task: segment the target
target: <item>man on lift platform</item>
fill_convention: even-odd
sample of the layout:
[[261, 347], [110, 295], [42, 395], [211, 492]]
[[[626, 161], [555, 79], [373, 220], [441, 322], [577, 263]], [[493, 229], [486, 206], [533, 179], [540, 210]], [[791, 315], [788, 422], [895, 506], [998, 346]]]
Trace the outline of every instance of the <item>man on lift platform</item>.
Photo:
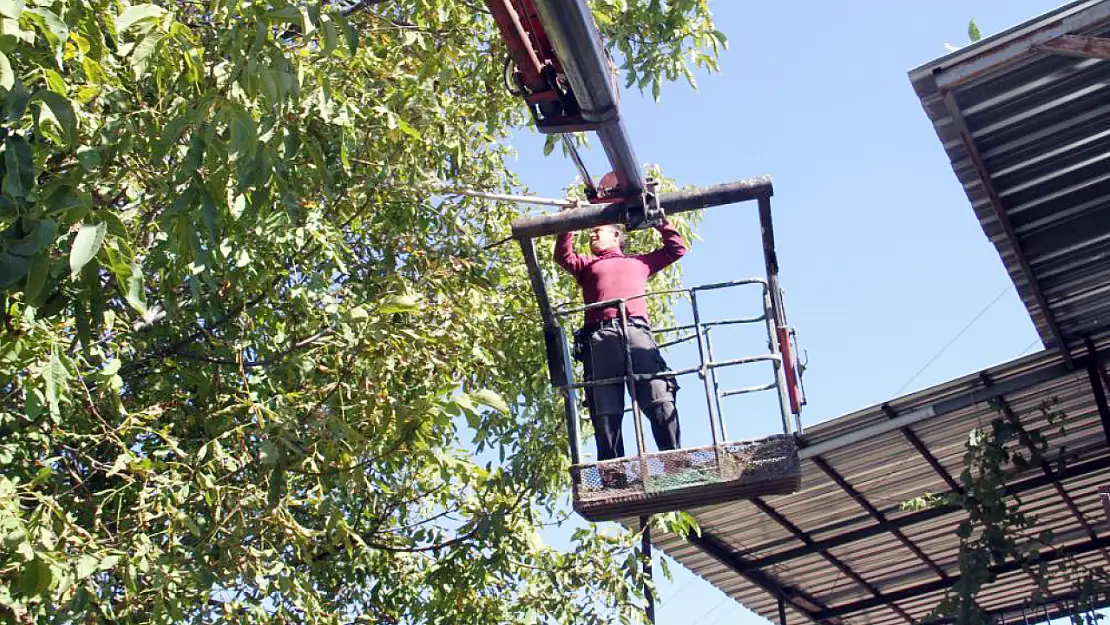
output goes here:
[[[595, 227], [590, 230], [591, 255], [578, 254], [573, 251], [573, 233], [562, 233], [556, 238], [555, 257], [558, 264], [574, 276], [582, 291], [584, 304], [645, 295], [647, 279], [683, 256], [687, 250], [681, 236], [665, 218], [656, 228], [662, 236], [664, 246], [646, 254], [627, 256], [622, 251], [624, 229], [613, 224]], [[575, 358], [584, 363], [586, 381], [626, 376], [626, 356], [619, 309], [616, 305], [586, 310], [585, 324], [575, 335]], [[621, 426], [624, 409], [625, 384], [616, 383], [586, 388], [586, 400], [594, 427], [599, 461], [625, 456]], [[679, 388], [675, 378], [636, 381], [636, 400], [650, 420], [654, 440], [661, 451], [680, 448], [680, 430], [674, 395]], [[637, 374], [653, 374], [667, 371], [668, 367], [653, 338], [647, 315], [645, 298], [641, 297], [626, 302], [628, 321], [628, 342], [630, 346], [633, 372]]]

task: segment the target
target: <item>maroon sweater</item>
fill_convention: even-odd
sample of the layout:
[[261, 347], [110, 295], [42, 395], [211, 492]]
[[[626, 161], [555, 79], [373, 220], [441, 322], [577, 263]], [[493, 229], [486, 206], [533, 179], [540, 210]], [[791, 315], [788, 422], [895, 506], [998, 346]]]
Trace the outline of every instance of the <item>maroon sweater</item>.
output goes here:
[[[620, 249], [609, 250], [597, 256], [574, 253], [572, 232], [558, 235], [555, 246], [555, 258], [559, 265], [573, 275], [583, 292], [583, 302], [587, 304], [613, 299], [631, 297], [644, 294], [647, 280], [657, 272], [675, 262], [685, 254], [687, 250], [681, 236], [667, 221], [656, 227], [662, 236], [664, 246], [649, 253], [626, 257]], [[587, 310], [585, 323], [595, 323], [606, 319], [619, 318], [619, 309], [615, 306]], [[639, 316], [647, 319], [645, 297], [626, 302], [628, 317]]]

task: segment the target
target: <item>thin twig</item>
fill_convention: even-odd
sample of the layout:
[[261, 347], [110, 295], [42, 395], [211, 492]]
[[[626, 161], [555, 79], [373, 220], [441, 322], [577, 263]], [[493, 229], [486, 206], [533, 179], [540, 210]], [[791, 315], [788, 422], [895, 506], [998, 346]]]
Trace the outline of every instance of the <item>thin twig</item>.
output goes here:
[[292, 344], [286, 348], [268, 357], [255, 360], [241, 362], [234, 359], [212, 357], [207, 355], [197, 354], [182, 350], [175, 350], [173, 354], [192, 360], [214, 364], [240, 366], [244, 368], [254, 368], [276, 364], [295, 352], [310, 346], [318, 340], [334, 332], [329, 329], [315, 334], [307, 338]]

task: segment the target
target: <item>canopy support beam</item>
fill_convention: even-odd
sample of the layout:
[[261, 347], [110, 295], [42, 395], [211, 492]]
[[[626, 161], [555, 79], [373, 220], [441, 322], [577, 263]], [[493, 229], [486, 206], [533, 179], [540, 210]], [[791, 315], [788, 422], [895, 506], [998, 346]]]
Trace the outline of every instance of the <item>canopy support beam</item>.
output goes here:
[[1110, 38], [1069, 34], [1047, 41], [1039, 46], [1041, 50], [1068, 56], [1073, 56], [1081, 58], [1092, 58], [1106, 60], [1110, 60]]

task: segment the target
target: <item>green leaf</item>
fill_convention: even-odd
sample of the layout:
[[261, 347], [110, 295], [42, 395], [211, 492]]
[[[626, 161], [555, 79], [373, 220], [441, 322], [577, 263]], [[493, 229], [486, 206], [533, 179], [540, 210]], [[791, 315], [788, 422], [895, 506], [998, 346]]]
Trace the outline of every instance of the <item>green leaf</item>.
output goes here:
[[0, 15], [13, 19], [18, 19], [23, 11], [25, 4], [25, 0], [0, 0]]
[[136, 263], [132, 263], [127, 282], [127, 287], [126, 300], [130, 306], [140, 314], [145, 315], [148, 309], [145, 296], [145, 291], [143, 287], [143, 281], [142, 268]]
[[68, 379], [68, 372], [57, 351], [53, 351], [50, 360], [44, 370], [43, 375], [45, 386], [45, 397], [50, 408], [50, 414], [56, 416], [59, 415], [61, 394], [66, 386]]
[[65, 221], [78, 221], [82, 219], [92, 205], [92, 196], [88, 193], [68, 185], [63, 185], [56, 188], [42, 199], [42, 204], [50, 214], [60, 215], [64, 213]]
[[106, 362], [100, 372], [100, 375], [107, 377], [114, 375], [121, 369], [121, 360], [117, 359], [113, 359]]
[[219, 232], [219, 210], [212, 196], [206, 188], [202, 188], [200, 195], [201, 199], [202, 217], [209, 240], [209, 243], [214, 246], [218, 246], [220, 241]]
[[45, 399], [41, 391], [36, 388], [31, 389], [27, 389], [25, 404], [26, 416], [33, 421], [35, 420], [45, 412]]
[[14, 85], [4, 97], [4, 109], [7, 121], [12, 122], [17, 122], [25, 113], [32, 94], [26, 90], [21, 80], [16, 79]]
[[32, 259], [29, 257], [15, 254], [5, 251], [0, 254], [0, 289], [6, 289], [11, 286], [16, 284], [26, 276], [32, 264]]
[[[461, 409], [469, 414], [473, 414], [477, 412], [470, 396], [466, 393], [457, 393], [453, 399], [454, 403]], [[470, 425], [476, 428], [476, 422]]]
[[530, 550], [538, 552], [543, 550], [545, 546], [542, 537], [539, 532], [533, 528], [525, 532], [527, 544], [532, 549]]
[[76, 580], [79, 581], [83, 580], [97, 571], [100, 564], [100, 560], [94, 556], [85, 553], [78, 561], [76, 568]]
[[61, 18], [50, 10], [37, 7], [26, 9], [25, 14], [32, 16], [31, 21], [37, 25], [43, 33], [50, 45], [55, 48], [60, 47], [69, 37], [69, 28]]
[[6, 90], [11, 90], [15, 83], [15, 76], [9, 60], [7, 56], [0, 52], [0, 87]]
[[77, 120], [71, 104], [68, 99], [53, 91], [41, 91], [36, 95], [46, 103], [64, 134], [66, 144], [70, 146], [75, 145], [77, 138]]
[[5, 141], [5, 162], [6, 170], [2, 185], [3, 192], [10, 197], [22, 199], [26, 197], [34, 181], [34, 174], [33, 153], [30, 146], [21, 135], [9, 135]]
[[266, 98], [271, 101], [276, 102], [281, 98], [276, 72], [266, 67], [260, 72], [259, 77], [261, 84], [262, 91]]
[[190, 137], [188, 149], [185, 156], [183, 164], [186, 172], [193, 172], [200, 168], [204, 158], [207, 145], [203, 132], [204, 128], [202, 127], [194, 130]]
[[17, 583], [17, 587], [23, 596], [32, 596], [44, 593], [50, 588], [53, 578], [52, 572], [50, 566], [40, 558], [36, 557], [25, 565]]
[[46, 79], [47, 87], [53, 92], [66, 97], [68, 91], [64, 80], [58, 72], [49, 68], [45, 68], [44, 73]]
[[122, 33], [141, 21], [162, 16], [166, 12], [163, 8], [150, 4], [140, 4], [131, 6], [124, 10], [115, 20], [115, 25], [117, 33]]
[[968, 37], [971, 42], [978, 42], [981, 38], [981, 33], [976, 23], [973, 18], [968, 24]]
[[191, 116], [187, 114], [176, 118], [165, 126], [162, 132], [162, 135], [155, 147], [154, 156], [158, 159], [162, 159], [168, 154], [170, 147], [174, 145], [180, 138], [184, 130], [190, 121]]
[[347, 45], [352, 56], [357, 52], [360, 42], [358, 30], [345, 20], [343, 20], [342, 25]]
[[300, 24], [301, 20], [301, 14], [296, 6], [288, 5], [277, 9], [272, 10], [263, 14], [263, 18], [272, 22], [279, 22]]
[[80, 164], [86, 171], [91, 172], [97, 168], [101, 162], [100, 152], [96, 149], [83, 146], [77, 150], [77, 157]]
[[413, 127], [405, 121], [398, 117], [396, 121], [399, 129], [406, 134], [416, 139], [421, 139], [422, 137], [420, 133]]
[[100, 248], [104, 238], [107, 226], [106, 222], [100, 222], [95, 224], [82, 224], [73, 242], [70, 252], [70, 261], [71, 276], [76, 276], [87, 263], [94, 258]]
[[236, 160], [244, 155], [253, 154], [257, 140], [257, 125], [253, 118], [244, 110], [236, 108], [231, 114], [230, 131], [231, 129], [230, 148]]
[[302, 18], [303, 29], [302, 36], [306, 38], [316, 31], [315, 25], [309, 13], [307, 7], [300, 7], [300, 11]]
[[510, 413], [510, 408], [500, 395], [489, 389], [482, 389], [470, 394], [472, 398], [479, 403], [490, 407], [505, 414]]
[[[0, 17], [0, 49], [6, 52], [15, 51], [20, 44], [35, 45], [37, 36], [34, 30], [24, 30], [20, 24], [20, 20], [2, 17]], [[30, 19], [27, 21], [34, 21]]]
[[136, 79], [143, 77], [148, 71], [152, 57], [166, 34], [156, 31], [150, 33], [143, 37], [135, 47], [130, 56], [130, 64]]
[[416, 297], [411, 295], [396, 295], [386, 298], [378, 308], [379, 314], [391, 314], [396, 313], [411, 312], [418, 309], [418, 301]]
[[18, 255], [30, 257], [40, 252], [53, 242], [57, 232], [57, 224], [53, 219], [31, 220], [24, 219], [25, 235], [17, 241], [9, 244], [8, 248], [10, 252]]
[[334, 21], [324, 15], [322, 22], [322, 29], [324, 44], [322, 52], [323, 56], [330, 56], [336, 48], [338, 44], [338, 33]]
[[37, 305], [40, 296], [47, 281], [50, 267], [50, 258], [45, 254], [41, 254], [31, 259], [31, 262], [24, 291], [25, 297], [27, 302], [33, 305]]

